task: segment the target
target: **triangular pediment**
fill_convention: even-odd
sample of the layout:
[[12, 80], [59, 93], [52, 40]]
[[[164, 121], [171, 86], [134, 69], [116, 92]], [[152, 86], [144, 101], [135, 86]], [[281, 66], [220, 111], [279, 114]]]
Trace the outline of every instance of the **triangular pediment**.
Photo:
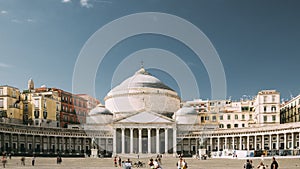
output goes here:
[[165, 116], [152, 112], [149, 112], [146, 111], [142, 112], [136, 113], [120, 119], [119, 119], [114, 122], [125, 123], [170, 123], [174, 122], [173, 120]]

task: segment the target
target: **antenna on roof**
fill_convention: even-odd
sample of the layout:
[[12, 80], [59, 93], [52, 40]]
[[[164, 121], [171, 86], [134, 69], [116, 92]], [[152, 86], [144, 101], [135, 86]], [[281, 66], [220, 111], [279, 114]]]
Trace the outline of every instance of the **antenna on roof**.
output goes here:
[[293, 96], [290, 90], [289, 92], [291, 100], [292, 98], [293, 100]]
[[142, 59], [141, 64], [141, 68], [144, 68], [144, 63]]

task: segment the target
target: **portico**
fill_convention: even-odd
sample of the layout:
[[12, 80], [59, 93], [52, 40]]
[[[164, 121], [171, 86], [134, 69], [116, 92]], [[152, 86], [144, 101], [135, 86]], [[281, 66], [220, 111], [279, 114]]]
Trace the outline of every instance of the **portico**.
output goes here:
[[168, 154], [168, 153], [172, 154], [176, 152], [176, 139], [176, 123], [171, 119], [162, 115], [152, 112], [141, 112], [119, 119], [114, 122], [114, 139], [113, 148], [114, 146], [113, 154]]

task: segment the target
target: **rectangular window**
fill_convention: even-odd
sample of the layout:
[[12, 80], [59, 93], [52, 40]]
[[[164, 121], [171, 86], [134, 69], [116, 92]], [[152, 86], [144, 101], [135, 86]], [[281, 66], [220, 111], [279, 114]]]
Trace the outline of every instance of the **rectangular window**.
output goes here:
[[39, 99], [35, 99], [34, 102], [35, 108], [39, 108]]
[[212, 116], [212, 121], [215, 122], [216, 120], [216, 116]]
[[272, 115], [272, 121], [275, 122], [276, 120], [276, 115]]
[[267, 116], [264, 116], [264, 122], [267, 122]]
[[249, 118], [252, 119], [252, 114], [251, 115], [250, 113]]
[[3, 88], [0, 88], [0, 96], [3, 95]]
[[230, 120], [231, 118], [231, 116], [229, 115], [227, 115], [227, 119]]
[[238, 120], [238, 115], [235, 115], [235, 119]]
[[264, 112], [268, 111], [267, 110], [267, 107], [265, 105], [264, 107]]
[[0, 99], [0, 108], [3, 108], [4, 106], [4, 104], [3, 101], [4, 103], [3, 99]]
[[274, 94], [272, 97], [272, 100], [273, 104], [276, 100], [275, 101], [276, 98]]
[[276, 106], [273, 105], [271, 108], [272, 113], [273, 112], [276, 112]]
[[223, 120], [223, 115], [220, 115], [220, 120]]
[[245, 127], [245, 124], [242, 124], [242, 127]]
[[205, 116], [205, 120], [208, 121], [209, 120], [209, 116]]
[[245, 120], [245, 115], [243, 113], [242, 118], [242, 120]]
[[268, 102], [267, 101], [267, 96], [262, 97], [264, 98], [264, 103]]

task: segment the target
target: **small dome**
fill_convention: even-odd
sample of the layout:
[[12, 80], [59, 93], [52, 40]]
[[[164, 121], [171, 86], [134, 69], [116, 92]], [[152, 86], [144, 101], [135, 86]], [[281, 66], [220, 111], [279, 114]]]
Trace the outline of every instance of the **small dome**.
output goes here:
[[196, 111], [193, 107], [187, 107], [185, 106], [183, 107], [177, 111], [175, 113], [176, 116], [193, 115], [197, 115], [198, 113]]
[[175, 112], [174, 116], [173, 117], [177, 123], [178, 124], [187, 124], [191, 125], [200, 124], [200, 120], [199, 117], [200, 117], [193, 107], [182, 107], [182, 108]]
[[112, 117], [113, 113], [112, 113], [107, 109], [106, 109], [104, 105], [100, 104], [98, 105], [93, 109], [89, 112], [90, 117], [91, 116], [100, 115], [111, 115]]

